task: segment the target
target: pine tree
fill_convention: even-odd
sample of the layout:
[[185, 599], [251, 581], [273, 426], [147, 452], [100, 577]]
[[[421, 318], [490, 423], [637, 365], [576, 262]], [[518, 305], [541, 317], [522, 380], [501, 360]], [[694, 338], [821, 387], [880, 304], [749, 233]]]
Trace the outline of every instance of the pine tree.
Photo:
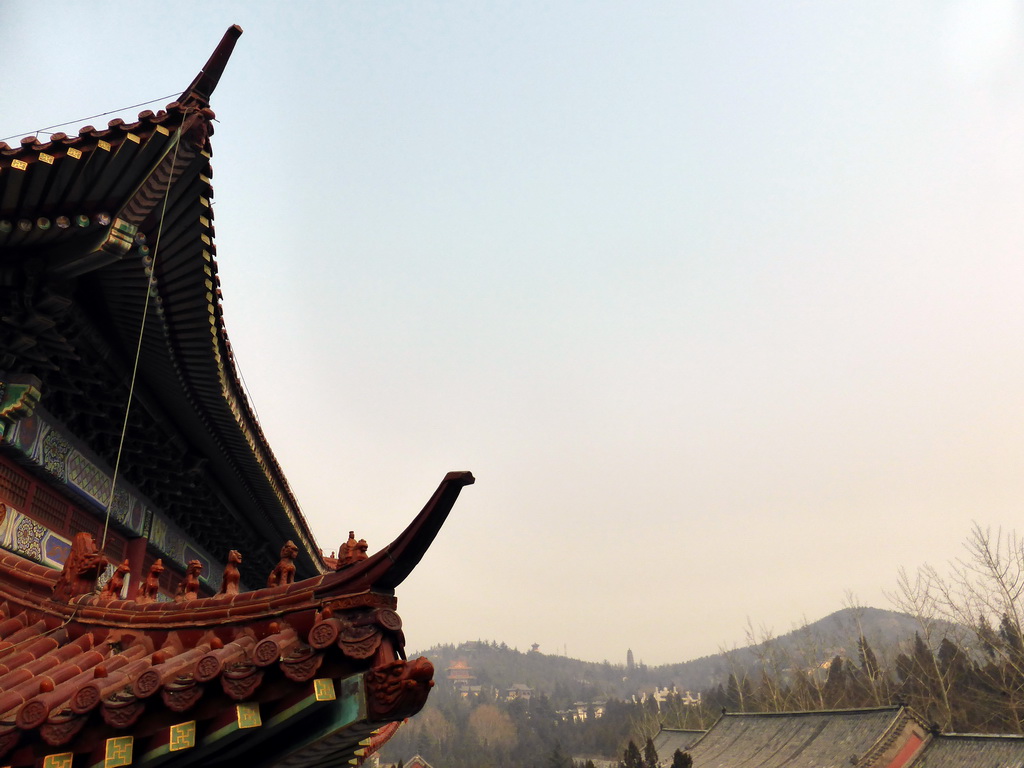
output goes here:
[[830, 708], [840, 707], [846, 702], [847, 686], [847, 676], [844, 662], [841, 656], [836, 655], [830, 664], [823, 692], [826, 704]]
[[630, 740], [624, 753], [623, 764], [624, 768], [645, 768], [644, 761], [639, 749], [633, 740]]
[[653, 743], [652, 738], [648, 738], [644, 747], [643, 760], [644, 768], [658, 768], [658, 755]]
[[693, 761], [691, 756], [687, 753], [682, 752], [680, 749], [676, 749], [674, 753], [671, 768], [693, 768]]

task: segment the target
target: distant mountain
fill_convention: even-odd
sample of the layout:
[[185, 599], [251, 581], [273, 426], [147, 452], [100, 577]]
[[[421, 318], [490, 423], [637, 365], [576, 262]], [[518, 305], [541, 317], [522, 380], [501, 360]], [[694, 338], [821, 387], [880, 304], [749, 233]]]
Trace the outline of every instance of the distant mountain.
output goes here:
[[[880, 609], [859, 607], [843, 609], [783, 635], [768, 638], [760, 637], [752, 644], [685, 662], [651, 668], [650, 673], [661, 679], [671, 680], [679, 689], [702, 690], [726, 681], [730, 673], [751, 673], [763, 665], [783, 668], [796, 665], [805, 669], [821, 666], [837, 655], [856, 659], [858, 652], [858, 639], [863, 635], [879, 659], [890, 660], [920, 629], [920, 625], [914, 617], [904, 613]], [[954, 626], [942, 624], [942, 629], [951, 632]]]
[[437, 670], [435, 676], [439, 684], [448, 678], [448, 670], [457, 662], [464, 663], [475, 678], [475, 684], [504, 691], [516, 684], [523, 684], [549, 697], [556, 706], [566, 706], [577, 701], [591, 701], [608, 698], [627, 698], [639, 692], [674, 685], [681, 690], [702, 691], [727, 681], [730, 674], [757, 674], [762, 665], [779, 669], [797, 666], [807, 669], [824, 665], [836, 655], [855, 659], [858, 652], [857, 640], [862, 634], [880, 659], [892, 658], [905, 643], [912, 641], [920, 626], [911, 615], [873, 608], [847, 608], [778, 637], [760, 638], [753, 644], [689, 661], [652, 667], [640, 665], [631, 670], [622, 665], [589, 662], [536, 652], [522, 652], [495, 641], [478, 641], [436, 646], [420, 652], [433, 661]]

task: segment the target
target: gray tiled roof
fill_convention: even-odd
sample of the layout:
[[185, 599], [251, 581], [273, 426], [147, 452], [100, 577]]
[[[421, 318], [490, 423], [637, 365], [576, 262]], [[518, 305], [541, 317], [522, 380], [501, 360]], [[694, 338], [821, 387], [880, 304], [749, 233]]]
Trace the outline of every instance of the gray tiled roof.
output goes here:
[[1024, 736], [992, 735], [941, 735], [932, 740], [920, 757], [911, 764], [910, 768], [1014, 768], [1024, 768]]
[[819, 712], [746, 714], [725, 714], [688, 750], [696, 768], [851, 768], [851, 758], [862, 758], [901, 717], [901, 708]]
[[686, 752], [693, 743], [706, 732], [699, 730], [667, 729], [663, 728], [653, 739], [653, 743], [659, 758], [659, 763], [663, 765], [671, 765], [673, 755], [676, 750]]

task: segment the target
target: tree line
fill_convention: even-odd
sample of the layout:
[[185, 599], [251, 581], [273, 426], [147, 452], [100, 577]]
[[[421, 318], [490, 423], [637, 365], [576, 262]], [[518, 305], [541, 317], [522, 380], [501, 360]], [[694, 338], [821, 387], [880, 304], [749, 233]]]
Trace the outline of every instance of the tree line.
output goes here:
[[[404, 726], [382, 751], [382, 759], [391, 763], [418, 753], [434, 764], [452, 768], [572, 768], [574, 756], [579, 768], [592, 768], [595, 759], [616, 760], [621, 768], [654, 768], [653, 739], [661, 727], [700, 730], [708, 729], [724, 710], [735, 712], [806, 711], [908, 704], [944, 732], [1024, 733], [1024, 545], [1017, 537], [976, 527], [966, 543], [965, 554], [944, 573], [927, 565], [911, 573], [901, 571], [892, 598], [899, 608], [916, 618], [918, 630], [913, 638], [893, 647], [874, 647], [858, 624], [844, 641], [803, 636], [800, 643], [782, 642], [765, 632], [754, 638], [724, 679], [702, 691], [699, 706], [673, 693], [659, 702], [652, 698], [607, 698], [600, 719], [592, 709], [584, 720], [565, 716], [566, 707], [595, 693], [594, 683], [580, 680], [576, 690], [563, 683], [528, 700], [503, 701], [494, 686], [482, 686], [483, 695], [465, 697], [441, 681], [423, 712]], [[662, 756], [661, 763], [686, 768], [687, 754]]]

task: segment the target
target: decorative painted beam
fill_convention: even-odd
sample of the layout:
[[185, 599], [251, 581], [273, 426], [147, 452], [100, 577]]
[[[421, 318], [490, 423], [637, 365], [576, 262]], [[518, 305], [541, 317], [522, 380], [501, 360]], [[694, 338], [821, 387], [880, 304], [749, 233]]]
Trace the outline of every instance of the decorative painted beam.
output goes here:
[[5, 439], [8, 429], [17, 422], [32, 415], [41, 397], [41, 382], [36, 376], [12, 374], [0, 379], [0, 421]]

